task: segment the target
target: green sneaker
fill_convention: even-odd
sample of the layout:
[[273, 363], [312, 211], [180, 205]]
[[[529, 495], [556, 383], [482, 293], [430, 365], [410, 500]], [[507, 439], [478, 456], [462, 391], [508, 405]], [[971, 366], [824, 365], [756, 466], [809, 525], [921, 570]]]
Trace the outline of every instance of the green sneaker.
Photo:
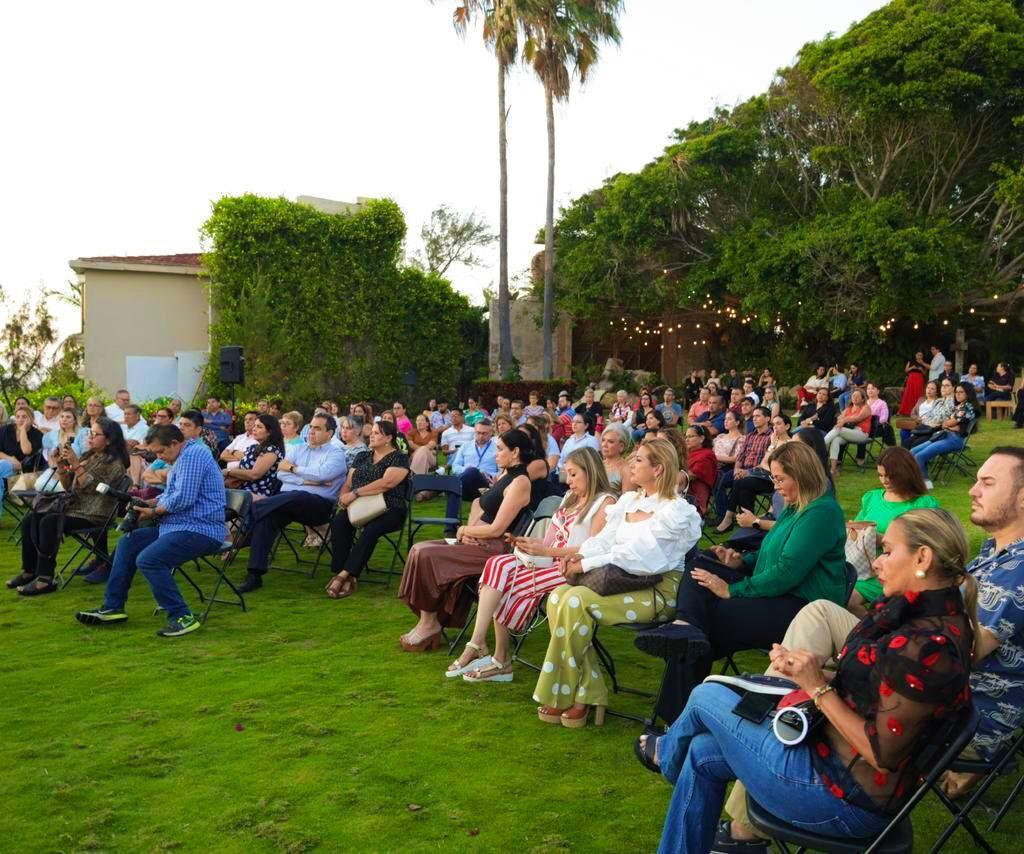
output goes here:
[[170, 621], [164, 628], [158, 630], [157, 635], [163, 637], [177, 637], [185, 635], [194, 631], [201, 627], [200, 621], [192, 614], [188, 614], [175, 620]]
[[107, 609], [99, 609], [77, 612], [75, 616], [78, 621], [86, 625], [102, 625], [122, 622], [127, 620], [128, 616], [123, 610]]

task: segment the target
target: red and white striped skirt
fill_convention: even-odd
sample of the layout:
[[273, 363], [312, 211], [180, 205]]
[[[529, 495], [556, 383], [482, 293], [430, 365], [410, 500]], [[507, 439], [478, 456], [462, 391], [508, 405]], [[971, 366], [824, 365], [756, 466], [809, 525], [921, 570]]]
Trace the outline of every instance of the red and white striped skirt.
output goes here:
[[488, 558], [479, 583], [499, 591], [502, 595], [494, 619], [513, 632], [521, 632], [526, 629], [544, 595], [567, 582], [557, 563], [547, 568], [531, 568], [524, 565], [511, 553]]

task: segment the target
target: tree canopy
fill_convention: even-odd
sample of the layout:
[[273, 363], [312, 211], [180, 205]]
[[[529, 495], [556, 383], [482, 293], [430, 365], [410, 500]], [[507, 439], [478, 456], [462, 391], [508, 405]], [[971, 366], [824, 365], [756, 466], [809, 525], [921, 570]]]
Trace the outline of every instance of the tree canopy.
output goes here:
[[627, 305], [637, 317], [674, 309], [732, 305], [760, 332], [801, 348], [893, 338], [945, 313], [966, 312], [975, 301], [1018, 289], [1024, 268], [1024, 25], [1019, 5], [1008, 0], [895, 0], [842, 34], [803, 46], [793, 67], [781, 69], [766, 92], [679, 130], [661, 155], [637, 173], [618, 174], [563, 209], [556, 228], [558, 303], [577, 317], [601, 318]]
[[[333, 215], [284, 199], [246, 195], [219, 199], [202, 230], [211, 247], [203, 258], [211, 278], [211, 302], [216, 314], [211, 329], [211, 348], [240, 343], [246, 351], [246, 389], [256, 394], [273, 391], [296, 403], [330, 395], [381, 400], [406, 394], [402, 379], [410, 368], [432, 389], [451, 389], [473, 378], [462, 373], [474, 370], [472, 344], [482, 313], [437, 274], [398, 266], [406, 228], [400, 208], [390, 200], [373, 200], [357, 213]], [[220, 388], [213, 362], [206, 377], [210, 387]]]

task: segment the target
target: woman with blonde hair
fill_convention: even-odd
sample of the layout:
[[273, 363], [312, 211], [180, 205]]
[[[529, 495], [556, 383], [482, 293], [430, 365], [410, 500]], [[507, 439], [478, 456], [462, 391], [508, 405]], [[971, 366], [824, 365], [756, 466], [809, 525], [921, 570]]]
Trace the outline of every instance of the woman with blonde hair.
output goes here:
[[[781, 640], [791, 620], [807, 602], [822, 598], [844, 606], [846, 601], [845, 523], [843, 513], [829, 489], [825, 473], [815, 452], [802, 442], [788, 442], [780, 446], [770, 461], [772, 479], [785, 504], [783, 511], [756, 551], [744, 554], [720, 545], [697, 557], [687, 569], [679, 586], [677, 621], [639, 634], [635, 644], [646, 653], [667, 659], [670, 672], [658, 711], [662, 718], [672, 722], [681, 711], [693, 687], [709, 674], [713, 660], [738, 651], [766, 647]], [[690, 660], [688, 669], [681, 663]]]
[[[559, 561], [577, 554], [581, 543], [589, 537], [597, 535], [605, 525], [605, 510], [617, 500], [608, 482], [601, 459], [592, 448], [582, 448], [571, 453], [565, 461], [568, 489], [543, 538], [507, 537], [514, 553], [491, 557], [487, 560], [478, 587], [478, 605], [474, 632], [463, 653], [447, 670], [447, 677], [464, 676], [465, 681], [512, 681], [512, 671], [509, 650], [510, 632], [522, 633], [528, 627], [542, 598], [550, 591], [566, 583]], [[488, 626], [494, 620], [495, 644], [493, 656], [489, 655], [486, 645]]]
[[621, 493], [632, 489], [629, 473], [629, 455], [632, 448], [632, 442], [630, 430], [624, 423], [613, 422], [606, 425], [601, 435], [600, 444], [600, 452], [606, 476], [611, 488]]
[[279, 423], [286, 450], [288, 446], [302, 444], [303, 440], [301, 433], [304, 419], [301, 413], [297, 411], [290, 411], [283, 414], [280, 419]]
[[605, 510], [606, 524], [601, 532], [581, 543], [578, 554], [560, 561], [567, 583], [549, 594], [547, 608], [551, 638], [533, 698], [540, 703], [538, 718], [572, 728], [585, 726], [591, 705], [595, 708], [595, 724], [602, 724], [608, 693], [592, 643], [596, 625], [662, 620], [671, 617], [685, 555], [696, 545], [701, 533], [701, 520], [695, 508], [677, 494], [679, 463], [675, 449], [668, 441], [652, 441], [641, 445], [631, 457], [631, 479], [635, 488]]
[[[939, 509], [914, 509], [893, 520], [883, 539], [883, 552], [874, 563], [885, 593], [880, 605], [860, 621], [835, 603], [817, 600], [803, 609], [792, 622], [781, 644], [772, 647], [770, 674], [790, 679], [811, 698], [825, 721], [798, 745], [786, 746], [768, 733], [770, 722], [753, 723], [731, 715], [737, 695], [725, 686], [706, 684], [695, 689], [685, 711], [663, 738], [641, 737], [635, 747], [639, 759], [676, 786], [662, 834], [661, 851], [736, 850], [757, 840], [746, 811], [747, 793], [784, 822], [809, 827], [827, 836], [875, 836], [905, 804], [928, 769], [927, 747], [946, 739], [970, 700], [969, 683], [973, 643], [980, 633], [976, 616], [977, 584], [965, 569], [969, 546], [961, 524], [951, 514]], [[821, 669], [830, 657], [838, 663], [834, 675]], [[734, 821], [719, 823], [723, 804]], [[727, 782], [740, 780], [725, 802]]]
[[101, 398], [93, 396], [88, 398], [79, 422], [79, 428], [75, 439], [77, 448], [87, 449], [92, 427], [100, 417], [105, 417], [105, 406]]

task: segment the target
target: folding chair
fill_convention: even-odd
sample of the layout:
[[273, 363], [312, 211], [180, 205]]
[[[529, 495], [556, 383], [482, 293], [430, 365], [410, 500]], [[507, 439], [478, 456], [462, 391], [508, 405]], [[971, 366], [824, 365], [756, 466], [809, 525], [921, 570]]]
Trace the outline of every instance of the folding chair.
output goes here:
[[[412, 475], [411, 485], [412, 493], [412, 500], [408, 517], [408, 543], [410, 547], [414, 544], [416, 536], [424, 525], [438, 525], [447, 528], [460, 526], [462, 522], [462, 482], [458, 476], [424, 474], [426, 475]], [[415, 516], [412, 511], [415, 506], [415, 496], [423, 492], [431, 492], [440, 493], [446, 498], [451, 494], [459, 497], [459, 511], [456, 517], [440, 516]]]
[[[955, 759], [950, 765], [950, 770], [956, 772], [976, 773], [985, 775], [964, 804], [958, 810], [954, 802], [943, 795], [939, 797], [955, 817], [936, 842], [932, 849], [933, 853], [939, 851], [978, 803], [983, 805], [982, 797], [1001, 775], [1016, 773], [1019, 769], [1019, 759], [1024, 753], [1024, 731], [1021, 731], [1005, 750], [990, 761], [981, 760]], [[996, 830], [1024, 787], [1024, 774], [1021, 774], [1007, 798], [996, 812], [987, 829], [990, 833]]]
[[865, 466], [860, 466], [859, 462], [868, 457], [873, 464], [877, 461], [872, 449], [875, 445], [882, 446], [882, 435], [880, 422], [878, 416], [872, 415], [866, 443], [847, 443], [842, 447], [840, 455], [840, 465], [844, 460], [851, 449], [856, 448], [856, 458], [858, 462], [857, 470], [864, 470]]
[[970, 438], [979, 428], [979, 418], [970, 422], [964, 444], [962, 448], [942, 454], [933, 461], [932, 476], [933, 481], [946, 485], [952, 472], [956, 472], [966, 477], [971, 477], [978, 466], [977, 462], [970, 456], [969, 449]]
[[22, 471], [12, 476], [5, 485], [0, 506], [0, 518], [5, 510], [13, 517], [15, 524], [8, 536], [8, 541], [20, 544], [22, 533], [21, 523], [31, 509], [31, 504], [37, 493], [33, 490], [21, 490], [16, 493], [12, 492], [10, 488], [22, 474], [38, 472], [43, 465], [42, 449], [26, 457], [22, 464]]
[[[317, 528], [323, 526], [309, 526], [309, 531], [317, 540], [317, 551], [314, 559], [310, 559], [301, 555], [297, 546], [290, 536], [289, 531], [298, 533], [299, 529], [293, 528], [291, 523], [280, 529], [271, 549], [268, 562], [269, 568], [278, 571], [296, 573], [305, 575], [312, 579], [316, 575], [324, 554], [330, 552], [330, 526], [334, 519], [337, 512], [336, 503], [331, 510], [330, 516], [325, 525], [327, 529], [325, 533], [321, 533]], [[282, 542], [293, 555], [297, 567], [274, 566], [274, 562], [279, 548]], [[302, 526], [301, 531], [305, 536], [306, 526]], [[301, 567], [309, 567], [308, 571]]]
[[[468, 581], [463, 587], [463, 596], [468, 596], [472, 601], [465, 623], [461, 628], [454, 640], [450, 641], [448, 647], [448, 654], [451, 655], [455, 649], [461, 642], [475, 621], [476, 607], [478, 596], [477, 585], [479, 578]], [[539, 518], [527, 508], [523, 509], [507, 531], [514, 536], [529, 536], [534, 519]], [[560, 504], [561, 496], [551, 496], [542, 501], [538, 508], [538, 512], [549, 502], [556, 500]], [[447, 635], [442, 628], [442, 635], [447, 641]], [[548, 519], [555, 511], [551, 510]], [[555, 509], [559, 506], [555, 504]]]
[[[243, 595], [227, 575], [227, 571], [232, 565], [246, 533], [245, 528], [248, 520], [252, 502], [252, 493], [247, 490], [226, 489], [225, 521], [228, 525], [233, 525], [235, 529], [230, 539], [226, 539], [215, 553], [199, 557], [191, 561], [197, 573], [206, 568], [212, 570], [217, 578], [212, 592], [208, 597], [182, 565], [174, 569], [196, 592], [201, 602], [205, 602], [206, 606], [201, 621], [205, 623], [213, 604], [218, 603], [238, 606], [243, 612], [247, 610]], [[217, 598], [222, 584], [226, 584], [234, 594], [235, 600]]]
[[[97, 526], [65, 532], [65, 536], [74, 540], [77, 544], [77, 548], [56, 573], [55, 578], [61, 589], [64, 589], [86, 564], [90, 557], [110, 563], [112, 555], [99, 553], [99, 539], [115, 529], [117, 518], [126, 512], [126, 502], [118, 500], [115, 504], [105, 520]], [[112, 487], [120, 492], [127, 492], [132, 486], [131, 477], [126, 474]], [[66, 572], [82, 552], [86, 553], [71, 572]]]
[[[910, 854], [914, 847], [913, 828], [909, 815], [930, 790], [943, 797], [937, 783], [942, 774], [970, 742], [978, 723], [978, 714], [972, 703], [952, 722], [944, 738], [936, 740], [925, 746], [920, 766], [930, 769], [925, 778], [891, 822], [877, 836], [862, 838], [838, 837], [826, 836], [789, 825], [774, 816], [748, 794], [747, 803], [751, 824], [761, 833], [773, 839], [785, 854], [790, 851], [788, 844], [798, 845], [797, 853], [812, 850], [846, 854]], [[969, 818], [964, 817], [963, 824], [973, 838], [976, 845], [985, 851], [993, 854], [992, 848], [980, 835]]]

